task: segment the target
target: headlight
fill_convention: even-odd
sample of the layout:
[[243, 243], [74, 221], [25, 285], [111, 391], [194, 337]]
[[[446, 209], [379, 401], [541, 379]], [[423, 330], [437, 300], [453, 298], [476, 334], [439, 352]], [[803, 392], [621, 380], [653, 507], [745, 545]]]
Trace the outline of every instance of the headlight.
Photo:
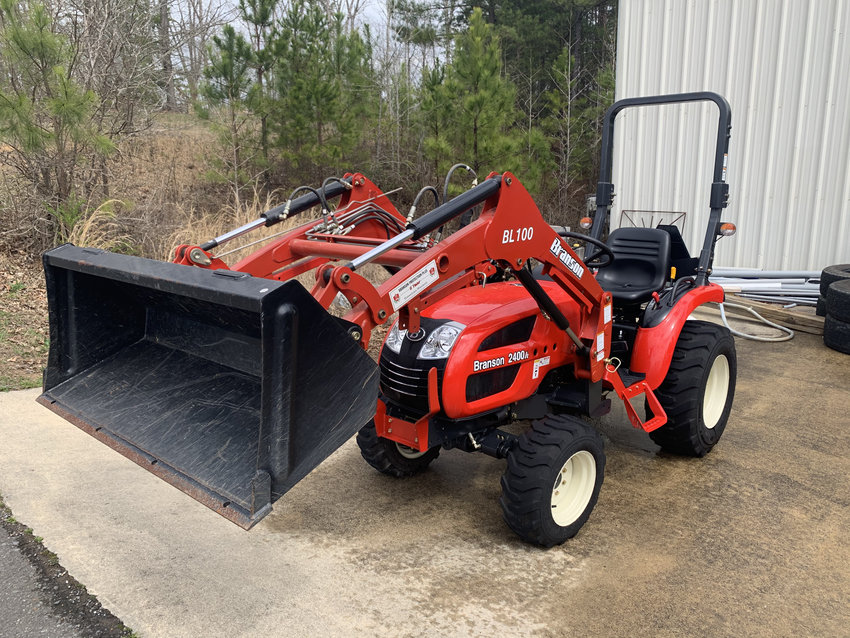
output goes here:
[[385, 341], [385, 345], [391, 349], [394, 352], [398, 354], [399, 352], [405, 336], [407, 334], [407, 330], [398, 330], [398, 323], [396, 322], [392, 327]]
[[420, 359], [446, 359], [465, 326], [455, 322], [448, 322], [435, 329], [428, 337], [422, 347], [418, 357]]

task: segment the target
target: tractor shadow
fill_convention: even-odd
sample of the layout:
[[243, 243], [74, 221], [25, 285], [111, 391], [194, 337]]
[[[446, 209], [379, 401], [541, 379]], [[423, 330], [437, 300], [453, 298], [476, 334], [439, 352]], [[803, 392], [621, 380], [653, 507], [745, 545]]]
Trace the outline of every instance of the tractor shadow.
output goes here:
[[[260, 525], [271, 533], [308, 537], [314, 542], [392, 545], [405, 538], [408, 543], [426, 538], [440, 546], [458, 537], [486, 546], [494, 544], [525, 545], [504, 525], [499, 498], [501, 493], [500, 482], [507, 461], [455, 450], [442, 450], [439, 457], [423, 473], [410, 478], [398, 479], [378, 473], [364, 461], [355, 442], [351, 439], [276, 503], [274, 511]], [[620, 499], [634, 500], [634, 490], [658, 473], [660, 466], [679, 465], [682, 459], [658, 453], [659, 449], [645, 433], [630, 426], [624, 412], [618, 413], [616, 409], [596, 425], [603, 435], [607, 458], [605, 482], [599, 503], [588, 525], [599, 518], [599, 507]]]
[[414, 538], [455, 535], [462, 532], [463, 536], [488, 536], [495, 532], [503, 541], [511, 538], [509, 530], [503, 528], [499, 503], [500, 479], [506, 461], [455, 450], [444, 450], [425, 472], [410, 478], [398, 479], [380, 473], [365, 463], [353, 438], [277, 502], [272, 514], [262, 523], [269, 531], [331, 539], [344, 539], [357, 543], [367, 540], [385, 544], [401, 537]]

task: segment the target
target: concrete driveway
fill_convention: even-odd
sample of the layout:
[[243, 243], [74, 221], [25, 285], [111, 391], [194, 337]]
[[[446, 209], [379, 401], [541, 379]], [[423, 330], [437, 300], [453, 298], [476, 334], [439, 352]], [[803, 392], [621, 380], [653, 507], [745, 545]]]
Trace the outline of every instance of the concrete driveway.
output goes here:
[[739, 376], [733, 415], [722, 441], [706, 459], [686, 459], [660, 454], [645, 434], [631, 429], [621, 411], [608, 416], [602, 423], [608, 457], [606, 477], [596, 510], [577, 538], [547, 552], [521, 543], [503, 526], [498, 500], [503, 461], [445, 451], [426, 475], [403, 482], [384, 477], [364, 464], [353, 439], [281, 500], [273, 513], [250, 532], [243, 531], [34, 403], [37, 390], [0, 395], [0, 491], [17, 518], [32, 528], [72, 574], [140, 636], [712, 636], [849, 636], [850, 628], [850, 357], [825, 348], [819, 338], [800, 334], [792, 342], [773, 344], [738, 341]]

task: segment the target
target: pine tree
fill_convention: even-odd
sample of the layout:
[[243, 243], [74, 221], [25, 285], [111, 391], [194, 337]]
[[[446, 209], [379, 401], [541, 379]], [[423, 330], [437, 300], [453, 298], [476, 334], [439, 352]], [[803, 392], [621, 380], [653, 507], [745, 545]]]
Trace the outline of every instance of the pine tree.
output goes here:
[[278, 0], [239, 0], [239, 16], [247, 24], [252, 50], [252, 65], [255, 75], [255, 79], [248, 101], [253, 112], [260, 118], [260, 145], [264, 170], [264, 181], [268, 182], [267, 168], [269, 164], [269, 147], [268, 128], [269, 104], [266, 78], [273, 64], [273, 54], [271, 50], [272, 29]]
[[485, 168], [492, 168], [509, 160], [517, 150], [516, 138], [510, 132], [515, 120], [515, 86], [501, 74], [500, 48], [491, 26], [485, 23], [481, 9], [475, 9], [469, 21], [469, 28], [457, 38], [454, 58], [448, 69], [446, 81], [446, 89], [455, 117], [450, 121], [451, 135], [456, 142], [456, 149], [464, 151], [473, 169], [478, 173]]
[[99, 102], [98, 96], [75, 81], [71, 71], [75, 53], [67, 37], [57, 32], [46, 8], [41, 3], [26, 7], [10, 0], [3, 0], [0, 4], [0, 133], [0, 141], [10, 149], [4, 162], [12, 165], [17, 172], [34, 187], [52, 216], [51, 232], [55, 243], [66, 237], [85, 212], [85, 205], [78, 202], [77, 175], [83, 165], [90, 165], [114, 150], [114, 142], [100, 132], [93, 121]]
[[452, 160], [454, 151], [449, 135], [449, 122], [452, 115], [450, 97], [445, 85], [446, 68], [439, 64], [430, 69], [426, 69], [423, 75], [421, 86], [421, 115], [425, 136], [425, 155], [432, 164], [433, 173], [430, 177], [435, 178], [439, 175], [441, 166], [446, 167]]
[[252, 83], [250, 75], [254, 59], [250, 44], [230, 25], [225, 25], [221, 36], [214, 36], [210, 62], [204, 73], [206, 81], [202, 89], [202, 93], [212, 105], [224, 108], [227, 122], [224, 132], [223, 139], [228, 148], [228, 156], [224, 161], [234, 192], [234, 203], [237, 211], [241, 208], [241, 190], [246, 159], [243, 154], [242, 130], [246, 122], [245, 106]]
[[274, 48], [276, 63], [273, 69], [276, 100], [273, 107], [273, 126], [278, 145], [285, 158], [296, 165], [305, 162], [319, 168], [339, 168], [340, 161], [354, 151], [368, 128], [362, 121], [371, 108], [372, 99], [367, 90], [372, 86], [370, 65], [371, 49], [356, 31], [346, 32], [343, 16], [339, 14], [329, 16], [318, 3], [297, 0], [292, 2], [280, 21], [275, 35]]
[[[502, 72], [500, 46], [492, 26], [485, 22], [482, 11], [476, 8], [470, 17], [468, 29], [456, 38], [454, 59], [447, 67], [444, 87], [439, 91], [432, 88], [430, 92], [435, 104], [443, 104], [447, 115], [442, 134], [435, 131], [429, 135], [426, 147], [433, 160], [440, 162], [440, 171], [448, 168], [449, 161], [466, 161], [480, 175], [491, 170], [509, 170], [517, 172], [529, 188], [535, 189], [549, 163], [549, 153], [545, 139], [535, 125], [516, 127], [520, 114], [515, 107], [516, 87]], [[443, 158], [447, 146], [451, 147], [455, 157]]]

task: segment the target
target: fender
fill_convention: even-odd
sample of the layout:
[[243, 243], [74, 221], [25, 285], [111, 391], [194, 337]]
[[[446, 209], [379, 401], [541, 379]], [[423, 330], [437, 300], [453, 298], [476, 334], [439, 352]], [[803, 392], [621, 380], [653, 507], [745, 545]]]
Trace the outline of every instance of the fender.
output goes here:
[[716, 284], [710, 284], [692, 289], [680, 297], [661, 322], [652, 327], [642, 327], [638, 329], [632, 353], [630, 370], [646, 374], [645, 382], [654, 390], [662, 383], [669, 368], [678, 338], [685, 321], [698, 306], [708, 302], [724, 302], [724, 293], [723, 288]]

